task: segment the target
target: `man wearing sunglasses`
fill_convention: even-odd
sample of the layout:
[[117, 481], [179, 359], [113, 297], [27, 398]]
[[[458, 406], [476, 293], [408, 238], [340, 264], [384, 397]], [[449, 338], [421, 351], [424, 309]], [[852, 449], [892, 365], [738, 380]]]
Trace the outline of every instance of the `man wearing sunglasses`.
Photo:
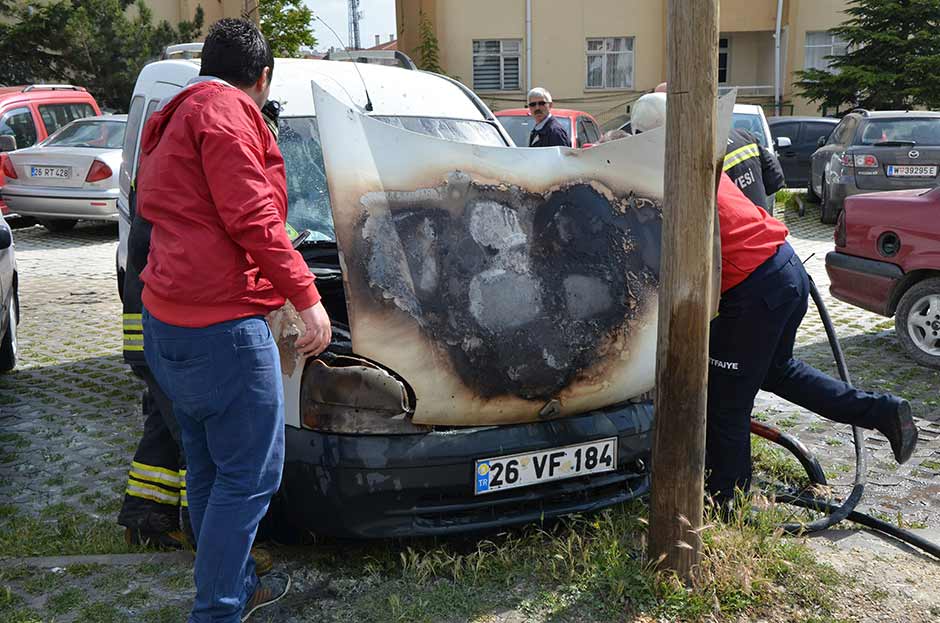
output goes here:
[[529, 91], [527, 99], [528, 103], [529, 114], [535, 119], [536, 125], [530, 133], [529, 142], [529, 147], [543, 147], [562, 146], [571, 147], [570, 139], [567, 132], [551, 113], [552, 103], [552, 96], [545, 88], [537, 87]]

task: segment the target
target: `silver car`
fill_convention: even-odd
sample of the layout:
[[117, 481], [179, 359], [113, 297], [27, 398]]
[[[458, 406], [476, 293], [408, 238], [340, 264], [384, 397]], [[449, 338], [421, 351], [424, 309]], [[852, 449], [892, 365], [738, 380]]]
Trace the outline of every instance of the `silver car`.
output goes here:
[[107, 115], [79, 119], [66, 125], [38, 145], [8, 153], [2, 170], [6, 180], [1, 195], [11, 211], [22, 216], [34, 217], [50, 231], [68, 231], [81, 219], [118, 221], [116, 204], [119, 193], [118, 178], [122, 157], [122, 149], [127, 115]]
[[16, 263], [11, 229], [4, 219], [0, 217], [0, 373], [8, 372], [15, 367], [17, 356], [17, 348], [16, 329], [19, 318]]

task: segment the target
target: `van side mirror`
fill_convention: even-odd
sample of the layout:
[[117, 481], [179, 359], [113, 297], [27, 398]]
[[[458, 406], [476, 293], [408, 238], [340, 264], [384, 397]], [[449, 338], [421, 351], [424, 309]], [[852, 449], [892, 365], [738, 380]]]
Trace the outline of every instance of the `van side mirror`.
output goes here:
[[817, 143], [817, 148], [819, 148], [823, 147], [826, 143], [828, 139], [828, 136], [822, 136], [818, 138]]
[[787, 148], [792, 146], [792, 142], [790, 138], [785, 136], [782, 136], [774, 139], [774, 141], [777, 148]]
[[0, 135], [0, 152], [16, 151], [17, 145], [15, 137], [11, 135]]
[[13, 239], [11, 230], [7, 227], [2, 227], [0, 230], [0, 251], [8, 249], [12, 245]]

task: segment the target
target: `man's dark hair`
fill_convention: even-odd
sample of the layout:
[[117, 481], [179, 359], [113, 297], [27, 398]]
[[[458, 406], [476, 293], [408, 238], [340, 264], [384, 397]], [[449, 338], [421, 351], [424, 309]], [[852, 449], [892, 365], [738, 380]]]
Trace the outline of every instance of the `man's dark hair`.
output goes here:
[[214, 23], [210, 28], [202, 49], [200, 75], [217, 77], [239, 87], [248, 87], [255, 84], [262, 74], [264, 67], [269, 67], [272, 75], [274, 62], [272, 51], [266, 39], [254, 23], [244, 19], [224, 18]]

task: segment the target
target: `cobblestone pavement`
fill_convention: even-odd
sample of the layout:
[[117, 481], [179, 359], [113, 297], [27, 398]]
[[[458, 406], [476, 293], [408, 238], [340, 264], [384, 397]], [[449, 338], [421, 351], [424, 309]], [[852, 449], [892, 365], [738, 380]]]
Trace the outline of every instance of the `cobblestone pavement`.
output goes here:
[[[38, 226], [15, 231], [20, 277], [20, 362], [14, 373], [0, 377], [0, 556], [24, 557], [126, 551], [114, 522], [122, 498], [126, 474], [142, 424], [139, 402], [140, 384], [122, 363], [120, 313], [113, 268], [117, 234], [115, 225], [83, 223], [69, 234], [53, 234]], [[804, 217], [777, 209], [790, 228], [792, 242], [823, 293], [838, 330], [855, 384], [863, 388], [891, 391], [911, 399], [923, 441], [910, 463], [900, 467], [894, 464], [886, 439], [869, 434], [870, 472], [865, 502], [868, 508], [909, 523], [937, 525], [940, 514], [940, 373], [916, 365], [905, 357], [893, 334], [893, 321], [838, 302], [829, 297], [823, 257], [832, 247], [832, 227], [821, 225], [812, 205]], [[90, 563], [69, 567], [68, 576], [94, 575], [92, 595], [86, 585], [65, 583], [61, 571], [13, 577], [26, 587], [24, 594], [6, 597], [14, 606], [42, 610], [59, 621], [97, 620], [176, 621], [193, 594], [186, 564], [103, 567]], [[852, 481], [854, 462], [851, 432], [771, 396], [761, 394], [756, 410], [760, 417], [795, 434], [816, 452], [841, 495]], [[822, 326], [812, 309], [799, 334], [797, 355], [832, 374], [836, 373]], [[322, 589], [316, 571], [300, 569], [295, 579], [311, 597]], [[50, 597], [53, 585], [62, 589]]]

